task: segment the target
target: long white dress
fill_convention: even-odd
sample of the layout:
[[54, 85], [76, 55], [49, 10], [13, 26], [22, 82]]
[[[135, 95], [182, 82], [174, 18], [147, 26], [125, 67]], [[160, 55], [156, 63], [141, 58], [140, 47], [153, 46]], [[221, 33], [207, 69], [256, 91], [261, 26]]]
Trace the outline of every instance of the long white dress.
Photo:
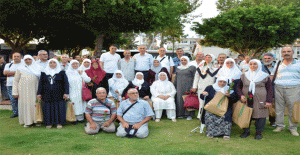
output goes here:
[[[153, 106], [155, 111], [156, 117], [157, 118], [161, 118], [162, 112], [164, 110], [166, 110], [167, 114], [167, 117], [170, 119], [175, 119], [176, 117], [176, 113], [175, 98], [176, 90], [173, 84], [167, 79], [163, 81], [159, 80], [155, 81], [150, 88], [150, 89], [152, 96]], [[166, 100], [164, 100], [158, 97], [159, 95], [163, 95], [164, 96], [169, 95], [172, 97], [170, 97]], [[166, 74], [163, 72], [159, 73], [162, 74]]]
[[[114, 91], [118, 90], [119, 94], [119, 99], [120, 103], [122, 101], [121, 96], [124, 90], [128, 85], [129, 83], [125, 78], [123, 72], [120, 70], [116, 70], [114, 73], [112, 78], [108, 80], [109, 86], [109, 90], [108, 97], [114, 97], [112, 98], [116, 99], [118, 98], [118, 94]], [[119, 73], [123, 76], [121, 78], [117, 78], [116, 75], [118, 73]]]
[[[83, 82], [87, 83], [91, 81], [90, 76], [89, 78], [85, 72], [82, 72], [81, 76], [78, 72], [78, 69], [76, 69], [76, 70], [72, 68], [72, 63], [73, 63], [77, 60], [72, 60], [66, 73], [68, 78], [69, 84], [69, 96], [70, 100], [74, 103], [74, 111], [76, 116], [81, 115], [85, 112], [86, 106], [82, 99], [82, 90]], [[80, 119], [79, 121], [81, 121]], [[70, 69], [71, 68], [73, 69]]]
[[[196, 71], [193, 83], [193, 88], [197, 88], [197, 92], [199, 101], [199, 108], [203, 108], [204, 104], [204, 101], [200, 99], [200, 94], [202, 94], [202, 93], [208, 85], [213, 85], [216, 79], [216, 74], [218, 70], [218, 68], [211, 63], [208, 63], [210, 64], [204, 66], [204, 63], [203, 63], [201, 64], [200, 65], [198, 69], [197, 67], [197, 71]], [[200, 68], [201, 74], [205, 76], [204, 78], [200, 76], [199, 71]], [[200, 109], [197, 117], [198, 118], [200, 118]], [[208, 68], [210, 73], [208, 73], [207, 74]]]

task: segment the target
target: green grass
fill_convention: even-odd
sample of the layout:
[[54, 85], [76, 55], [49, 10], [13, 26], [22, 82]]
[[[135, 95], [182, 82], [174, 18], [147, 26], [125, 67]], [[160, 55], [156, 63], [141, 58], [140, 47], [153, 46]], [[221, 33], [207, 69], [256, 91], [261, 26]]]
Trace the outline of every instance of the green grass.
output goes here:
[[[288, 129], [280, 133], [271, 132], [274, 128], [267, 124], [263, 133], [263, 139], [259, 141], [254, 139], [255, 128], [253, 120], [251, 127], [251, 136], [245, 139], [238, 137], [243, 132], [237, 125], [233, 124], [231, 139], [228, 141], [223, 140], [222, 137], [211, 139], [198, 133], [193, 133], [190, 137], [190, 131], [198, 125], [198, 120], [187, 121], [184, 119], [178, 119], [176, 123], [164, 118], [158, 123], [151, 120], [149, 124], [150, 132], [149, 136], [145, 139], [131, 138], [120, 138], [113, 134], [107, 134], [102, 132], [94, 136], [84, 134], [84, 124], [75, 126], [71, 124], [67, 124], [60, 130], [53, 128], [49, 130], [44, 127], [46, 126], [25, 128], [19, 124], [17, 118], [8, 118], [13, 112], [6, 110], [0, 110], [0, 154], [62, 154], [177, 154], [188, 155], [233, 154], [267, 154], [271, 155], [284, 154], [288, 155], [295, 154], [300, 154], [300, 139], [291, 135]], [[287, 118], [284, 119], [287, 125]]]

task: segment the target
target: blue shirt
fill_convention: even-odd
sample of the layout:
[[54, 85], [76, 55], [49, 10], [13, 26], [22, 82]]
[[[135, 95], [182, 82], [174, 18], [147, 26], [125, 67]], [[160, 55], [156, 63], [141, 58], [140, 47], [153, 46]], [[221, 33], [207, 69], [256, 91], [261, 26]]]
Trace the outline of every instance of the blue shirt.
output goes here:
[[273, 71], [275, 67], [275, 63], [273, 62], [272, 61], [272, 66], [271, 67], [267, 67], [269, 71], [269, 72], [268, 72], [263, 62], [262, 65], [262, 71], [268, 74], [269, 74], [270, 71], [271, 74], [272, 72]]
[[[277, 85], [284, 86], [292, 86], [299, 85], [300, 83], [300, 65], [299, 61], [295, 60], [290, 64], [287, 66], [283, 63], [281, 61], [281, 65], [280, 63], [277, 74], [275, 81], [276, 86]], [[273, 76], [275, 73], [276, 67], [274, 67], [272, 74]], [[277, 65], [278, 64], [274, 65], [277, 66]]]
[[120, 103], [120, 106], [117, 111], [117, 115], [122, 116], [125, 121], [129, 123], [133, 123], [140, 122], [143, 120], [147, 117], [152, 116], [150, 117], [154, 116], [154, 115], [153, 111], [148, 102], [140, 99], [138, 99], [138, 101], [135, 105], [131, 107], [131, 109], [127, 111], [125, 115], [123, 117], [123, 112], [132, 104], [129, 100], [129, 99], [125, 100]]
[[179, 57], [175, 57], [173, 58], [174, 66], [174, 71], [172, 72], [176, 73], [176, 71], [177, 67], [181, 65], [181, 59], [177, 58]]
[[136, 59], [135, 70], [142, 71], [148, 71], [151, 67], [153, 63], [153, 58], [151, 54], [145, 53], [142, 57], [139, 52], [138, 54], [135, 54], [134, 57], [135, 61]]

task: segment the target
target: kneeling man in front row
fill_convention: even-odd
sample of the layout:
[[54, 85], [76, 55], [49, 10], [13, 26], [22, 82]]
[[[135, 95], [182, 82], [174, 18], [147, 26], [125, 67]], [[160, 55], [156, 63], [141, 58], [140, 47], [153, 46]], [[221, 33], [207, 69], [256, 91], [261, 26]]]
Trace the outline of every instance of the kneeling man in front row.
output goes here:
[[85, 128], [85, 132], [90, 135], [98, 133], [101, 129], [105, 132], [110, 133], [115, 132], [116, 128], [114, 122], [116, 115], [117, 108], [113, 101], [110, 100], [106, 98], [107, 94], [106, 89], [102, 87], [100, 87], [96, 90], [96, 94], [97, 98], [95, 99], [90, 100], [87, 104], [85, 115], [88, 122], [86, 127]]
[[120, 137], [126, 137], [133, 138], [131, 137], [145, 138], [148, 136], [149, 132], [148, 125], [148, 121], [151, 120], [154, 115], [154, 114], [148, 102], [143, 100], [139, 99], [139, 94], [137, 90], [138, 89], [129, 89], [127, 93], [129, 97], [129, 99], [125, 100], [120, 103], [120, 106], [117, 111], [117, 117], [120, 122], [120, 126], [118, 127], [116, 135]]

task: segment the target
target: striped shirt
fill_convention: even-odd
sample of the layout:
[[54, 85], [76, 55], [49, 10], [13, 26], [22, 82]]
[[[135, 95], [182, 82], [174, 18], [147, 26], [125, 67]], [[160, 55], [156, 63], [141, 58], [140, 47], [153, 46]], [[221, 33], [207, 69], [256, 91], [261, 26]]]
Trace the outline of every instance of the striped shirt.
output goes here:
[[[294, 59], [294, 60], [291, 64], [287, 65], [281, 62], [281, 63], [279, 66], [277, 74], [275, 81], [276, 86], [277, 85], [284, 86], [292, 86], [299, 85], [300, 83], [300, 65], [299, 61], [298, 61]], [[276, 68], [275, 66], [271, 75], [274, 75], [275, 73]], [[277, 66], [277, 65], [278, 64], [274, 65]]]
[[[105, 106], [100, 103], [99, 102], [97, 99], [92, 99], [87, 103], [86, 110], [85, 112], [91, 114], [92, 120], [95, 121], [108, 121], [110, 118], [112, 113], [113, 114], [117, 112], [117, 111], [116, 104], [115, 106], [114, 102], [108, 99], [106, 99], [105, 104], [111, 108], [111, 109], [109, 109]], [[110, 110], [111, 110], [111, 114], [110, 115]], [[106, 113], [106, 118], [105, 116]]]

